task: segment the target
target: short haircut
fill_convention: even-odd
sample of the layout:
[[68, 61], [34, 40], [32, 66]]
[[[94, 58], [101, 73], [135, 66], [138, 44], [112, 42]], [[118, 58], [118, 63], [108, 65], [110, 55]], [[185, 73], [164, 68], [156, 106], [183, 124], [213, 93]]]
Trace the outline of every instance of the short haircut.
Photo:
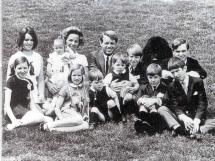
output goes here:
[[185, 39], [181, 38], [179, 38], [175, 39], [172, 43], [172, 49], [173, 51], [177, 49], [180, 45], [185, 44], [186, 44], [187, 50], [189, 50], [189, 44]]
[[32, 38], [33, 42], [32, 50], [36, 48], [38, 44], [38, 39], [36, 33], [32, 27], [24, 27], [24, 29], [23, 27], [19, 33], [18, 39], [17, 42], [19, 49], [20, 47], [22, 52], [23, 48], [23, 43], [25, 39], [25, 35], [28, 33]]
[[174, 57], [170, 58], [170, 60], [168, 62], [168, 70], [170, 71], [174, 69], [182, 68], [183, 69], [185, 65], [184, 60], [183, 62], [180, 58], [176, 57]]
[[114, 54], [112, 58], [112, 65], [116, 63], [117, 61], [118, 60], [119, 60], [124, 64], [127, 66], [128, 64], [128, 58], [126, 54], [124, 53], [119, 52], [115, 54]]
[[162, 69], [160, 65], [155, 63], [153, 63], [149, 65], [146, 70], [146, 75], [148, 76], [152, 76], [157, 75], [161, 76], [162, 72]]
[[11, 74], [9, 75], [13, 76], [11, 75], [15, 75], [15, 69], [17, 66], [18, 65], [26, 62], [29, 68], [30, 66], [30, 64], [26, 57], [22, 56], [20, 57], [19, 57], [16, 59], [15, 60], [11, 67]]
[[109, 37], [111, 38], [109, 39], [115, 40], [116, 44], [118, 41], [118, 37], [116, 33], [117, 32], [111, 31], [113, 30], [110, 30], [106, 31], [101, 34], [99, 40], [100, 38], [100, 42], [103, 42], [103, 36], [105, 35]]
[[103, 79], [104, 77], [102, 73], [99, 69], [95, 68], [92, 68], [89, 72], [89, 79], [91, 82], [94, 81], [98, 81]]
[[[70, 71], [68, 75], [68, 81], [69, 83], [73, 83], [71, 79], [71, 74], [72, 76], [73, 71], [78, 70], [80, 69], [81, 71], [82, 76], [83, 76], [84, 76], [85, 72], [84, 67], [80, 64], [74, 64], [70, 67]], [[83, 77], [82, 77], [82, 81], [83, 81]]]
[[139, 44], [135, 43], [135, 44], [130, 45], [127, 50], [127, 53], [130, 54], [131, 53], [133, 55], [138, 56], [142, 56], [142, 50], [143, 50]]
[[75, 26], [72, 26], [68, 27], [63, 30], [62, 30], [61, 34], [64, 40], [64, 43], [66, 43], [66, 41], [69, 35], [72, 34], [77, 34], [79, 37], [79, 45], [82, 46], [84, 45], [84, 39], [82, 31], [77, 27]]

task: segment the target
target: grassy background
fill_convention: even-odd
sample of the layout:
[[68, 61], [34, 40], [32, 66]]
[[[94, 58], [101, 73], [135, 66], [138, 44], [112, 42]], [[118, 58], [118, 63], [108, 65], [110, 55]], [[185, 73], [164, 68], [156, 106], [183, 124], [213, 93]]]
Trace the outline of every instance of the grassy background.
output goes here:
[[[215, 114], [215, 100], [212, 85], [215, 81], [215, 76], [214, 67], [215, 57], [214, 53], [215, 49], [215, 3], [211, 0], [202, 1], [198, 0], [194, 1], [188, 1], [165, 0], [163, 1], [155, 0], [75, 0], [2, 0], [2, 11], [3, 45], [2, 65], [3, 69], [3, 85], [4, 87], [7, 64], [10, 56], [17, 51], [16, 42], [18, 31], [25, 26], [33, 26], [38, 34], [39, 40], [37, 51], [46, 59], [52, 50], [52, 43], [62, 29], [71, 25], [75, 25], [81, 28], [84, 34], [85, 41], [85, 45], [81, 47], [79, 52], [87, 56], [92, 50], [97, 50], [99, 46], [98, 37], [101, 32], [110, 29], [115, 30], [119, 35], [119, 46], [118, 50], [124, 51], [129, 44], [137, 42], [143, 47], [148, 39], [152, 36], [161, 36], [167, 39], [170, 44], [173, 39], [179, 37], [183, 37], [189, 40], [191, 47], [191, 56], [199, 60], [200, 64], [208, 71], [208, 76], [205, 81], [205, 85], [209, 102], [208, 110], [210, 115]], [[92, 160], [163, 160], [167, 161], [178, 160], [214, 160], [215, 156], [215, 141], [212, 135], [203, 136], [203, 141], [199, 142], [182, 137], [172, 138], [168, 132], [166, 132], [160, 136], [136, 136], [134, 131], [132, 122], [130, 122], [124, 127], [110, 123], [100, 127], [93, 131], [88, 131], [73, 133], [46, 133], [40, 132], [36, 126], [30, 127], [19, 128], [11, 132], [3, 131], [3, 141], [2, 160]]]

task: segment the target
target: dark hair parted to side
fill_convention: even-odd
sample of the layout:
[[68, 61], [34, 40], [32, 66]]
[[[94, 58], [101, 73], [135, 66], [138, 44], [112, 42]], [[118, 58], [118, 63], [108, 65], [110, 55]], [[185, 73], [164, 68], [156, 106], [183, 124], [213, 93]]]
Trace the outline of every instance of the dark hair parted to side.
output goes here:
[[174, 57], [170, 58], [170, 60], [168, 62], [168, 70], [170, 71], [174, 69], [182, 68], [183, 69], [185, 65], [184, 60], [183, 62], [180, 58], [176, 57]]
[[61, 34], [63, 38], [65, 43], [66, 43], [66, 41], [69, 35], [71, 34], [75, 34], [79, 35], [79, 46], [83, 46], [84, 44], [84, 39], [82, 31], [77, 27], [75, 26], [72, 26], [68, 27], [63, 30], [62, 30]]
[[[72, 76], [73, 71], [78, 70], [80, 69], [81, 71], [81, 73], [84, 77], [85, 72], [84, 67], [80, 64], [74, 64], [70, 67], [70, 71], [68, 75], [68, 82], [71, 83], [72, 83], [71, 74]], [[82, 80], [83, 82], [83, 78], [82, 76]]]
[[112, 65], [116, 63], [117, 61], [118, 60], [119, 60], [124, 64], [127, 66], [128, 64], [128, 59], [127, 54], [119, 52], [115, 54], [114, 54], [112, 58]]
[[151, 76], [157, 75], [161, 76], [162, 74], [162, 69], [160, 65], [155, 63], [150, 64], [147, 68], [146, 73], [147, 77], [148, 75]]
[[172, 51], [167, 41], [163, 38], [159, 36], [154, 36], [156, 37], [151, 37], [147, 42], [144, 48], [143, 49], [143, 54], [142, 61], [147, 66], [153, 62], [154, 63], [160, 63], [161, 61], [172, 57]]
[[36, 48], [38, 44], [38, 39], [36, 33], [32, 27], [24, 27], [19, 33], [19, 34], [17, 42], [18, 46], [21, 50], [22, 52], [23, 48], [23, 43], [25, 39], [25, 35], [28, 33], [30, 35], [31, 35], [33, 41], [33, 45], [32, 50]]
[[173, 51], [177, 49], [180, 45], [185, 44], [186, 44], [187, 50], [189, 50], [189, 44], [185, 39], [181, 38], [179, 38], [175, 39], [172, 43], [172, 49]]
[[102, 73], [99, 69], [95, 68], [92, 68], [89, 72], [89, 81], [92, 81], [90, 82], [95, 81], [99, 81], [103, 79], [104, 77]]
[[116, 44], [118, 41], [118, 37], [116, 33], [117, 32], [111, 31], [113, 30], [110, 30], [106, 31], [101, 34], [99, 40], [100, 38], [100, 42], [103, 42], [103, 36], [105, 35], [109, 37], [111, 38], [109, 39], [115, 40]]
[[30, 66], [30, 64], [26, 57], [22, 56], [20, 57], [19, 57], [16, 59], [15, 60], [11, 67], [11, 72], [10, 76], [15, 75], [15, 69], [17, 66], [18, 65], [26, 62], [29, 68]]

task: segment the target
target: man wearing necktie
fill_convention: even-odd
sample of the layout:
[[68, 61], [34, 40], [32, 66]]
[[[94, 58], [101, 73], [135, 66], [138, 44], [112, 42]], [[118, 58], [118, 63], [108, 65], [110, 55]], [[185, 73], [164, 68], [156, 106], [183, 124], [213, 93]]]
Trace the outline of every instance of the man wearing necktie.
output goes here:
[[88, 58], [89, 66], [90, 69], [95, 68], [99, 69], [105, 77], [110, 71], [111, 67], [111, 59], [113, 55], [115, 50], [117, 47], [118, 42], [118, 38], [117, 34], [113, 31], [111, 30], [107, 30], [109, 31], [106, 31], [100, 35], [100, 42], [101, 50], [99, 51], [94, 52], [90, 54]]

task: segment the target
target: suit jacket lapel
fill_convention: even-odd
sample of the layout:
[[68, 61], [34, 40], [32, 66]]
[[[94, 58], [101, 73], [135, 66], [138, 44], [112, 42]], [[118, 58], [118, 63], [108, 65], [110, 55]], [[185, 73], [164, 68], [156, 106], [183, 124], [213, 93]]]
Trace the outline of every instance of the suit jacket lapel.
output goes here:
[[102, 51], [99, 51], [98, 55], [97, 56], [97, 62], [99, 63], [100, 67], [101, 67], [102, 73], [105, 73], [105, 61], [104, 56]]
[[192, 95], [193, 89], [193, 81], [192, 77], [189, 76], [188, 88], [187, 97], [188, 95], [188, 100], [190, 100]]

